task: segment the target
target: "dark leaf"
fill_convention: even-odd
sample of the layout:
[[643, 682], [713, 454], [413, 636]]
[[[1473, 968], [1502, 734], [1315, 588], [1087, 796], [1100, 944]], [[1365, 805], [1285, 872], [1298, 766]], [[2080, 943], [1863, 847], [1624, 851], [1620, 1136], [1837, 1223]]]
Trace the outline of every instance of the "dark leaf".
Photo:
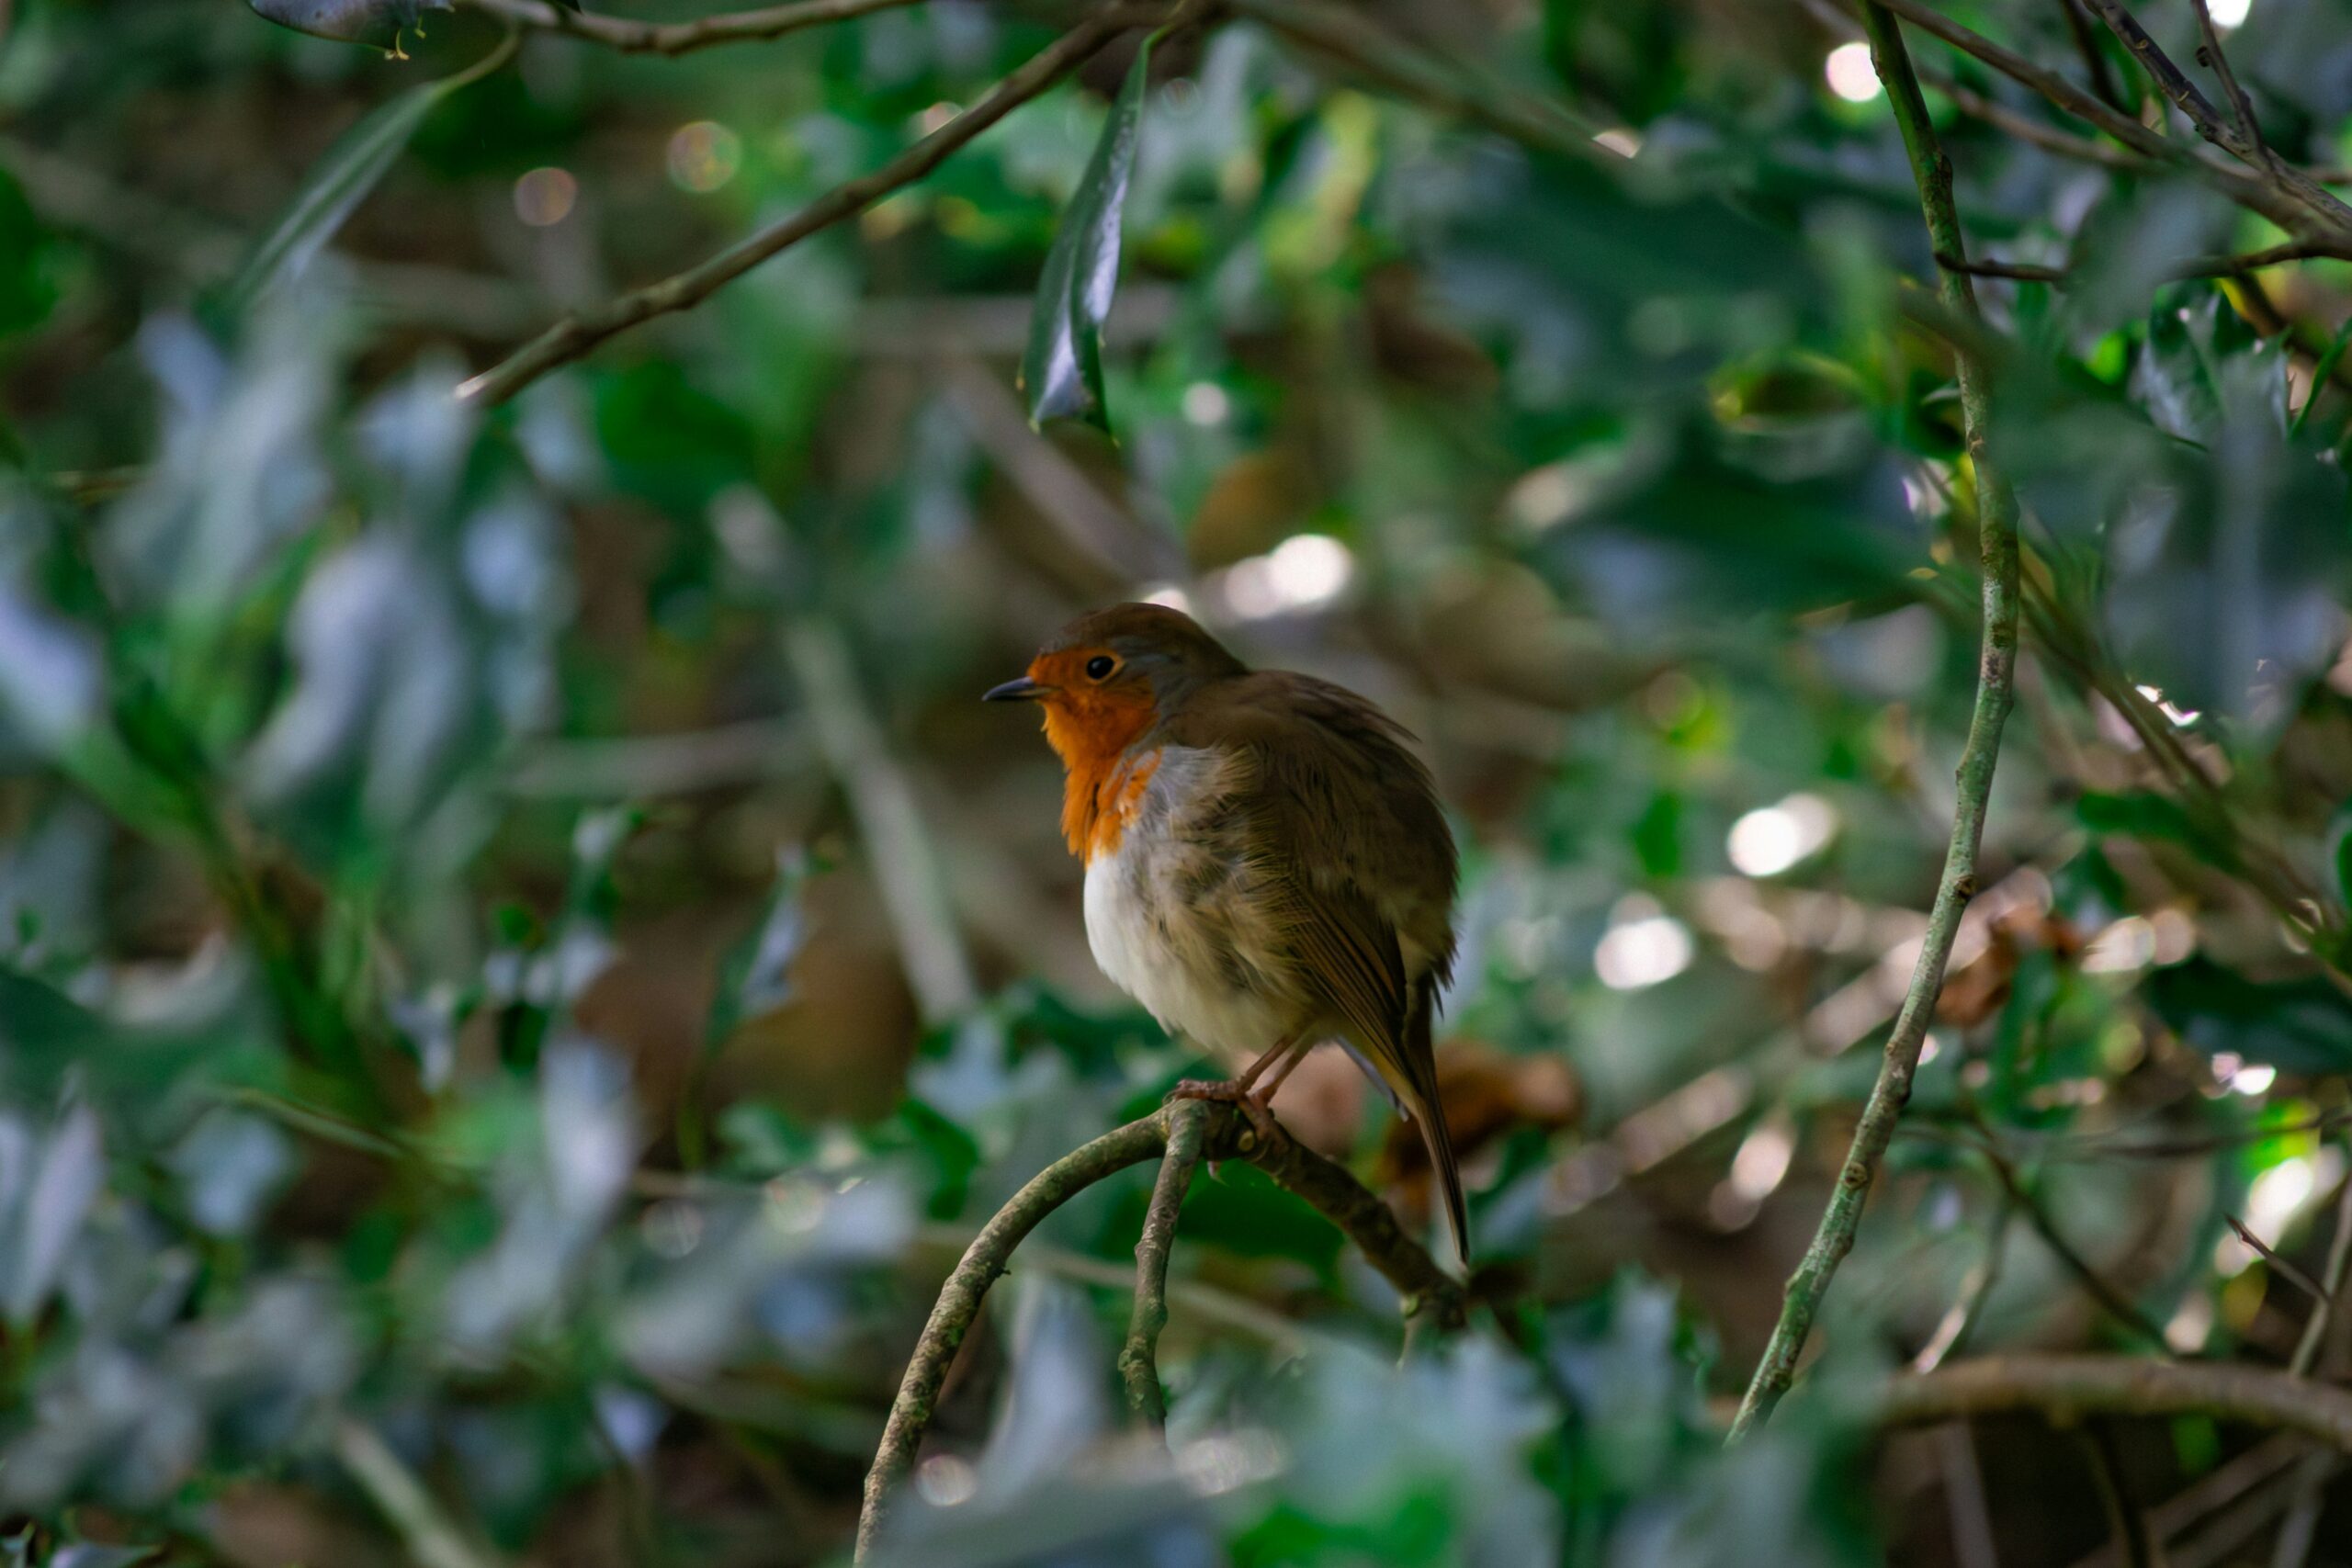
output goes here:
[[2299, 1074], [2339, 1073], [2352, 1068], [2352, 1001], [2324, 980], [2258, 983], [2201, 958], [2156, 972], [2147, 986], [2149, 999], [2164, 1021], [2193, 1047], [2208, 1055], [2227, 1052], [2250, 1064], [2267, 1065]]
[[810, 872], [805, 857], [787, 852], [778, 855], [775, 885], [759, 925], [727, 957], [707, 1030], [707, 1043], [715, 1050], [745, 1020], [774, 1011], [791, 998], [793, 989], [788, 972], [807, 939], [808, 924], [801, 898]]
[[[311, 170], [300, 189], [222, 292], [219, 303], [232, 314], [243, 310], [270, 288], [300, 274], [400, 158], [415, 131], [443, 97], [498, 69], [513, 53], [513, 39], [474, 67], [408, 90], [376, 109], [345, 134]], [[306, 6], [296, 0], [254, 0], [255, 8], [275, 20], [271, 8], [304, 12], [408, 9], [412, 27], [418, 0], [321, 0]]]
[[334, 40], [364, 43], [398, 52], [403, 33], [421, 33], [422, 17], [426, 10], [454, 11], [453, 0], [248, 0], [254, 11], [266, 19], [302, 33]]
[[1124, 208], [1132, 175], [1148, 78], [1149, 41], [1140, 48], [1111, 110], [1093, 154], [1065, 214], [1040, 279], [1020, 379], [1033, 423], [1069, 417], [1109, 430], [1101, 357], [1102, 327], [1110, 310], [1117, 283]]

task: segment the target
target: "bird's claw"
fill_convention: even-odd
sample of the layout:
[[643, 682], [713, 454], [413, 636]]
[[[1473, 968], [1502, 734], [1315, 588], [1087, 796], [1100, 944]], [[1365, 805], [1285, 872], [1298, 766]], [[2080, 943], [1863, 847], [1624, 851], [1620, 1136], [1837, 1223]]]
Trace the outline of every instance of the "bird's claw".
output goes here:
[[1271, 1111], [1266, 1096], [1248, 1090], [1235, 1081], [1184, 1079], [1176, 1084], [1168, 1094], [1166, 1100], [1193, 1100], [1232, 1105], [1239, 1111], [1250, 1126], [1238, 1145], [1245, 1152], [1259, 1146], [1272, 1145], [1283, 1133]]
[[1238, 1083], [1230, 1080], [1211, 1080], [1186, 1079], [1178, 1081], [1166, 1097], [1167, 1100], [1195, 1100], [1239, 1105], [1249, 1103], [1250, 1096]]

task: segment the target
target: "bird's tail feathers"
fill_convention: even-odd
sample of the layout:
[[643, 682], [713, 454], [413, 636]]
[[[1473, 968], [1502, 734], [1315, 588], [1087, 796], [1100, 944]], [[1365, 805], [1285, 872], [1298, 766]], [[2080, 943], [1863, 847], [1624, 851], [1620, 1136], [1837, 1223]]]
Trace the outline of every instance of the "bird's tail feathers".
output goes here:
[[1437, 1089], [1432, 1038], [1434, 987], [1424, 987], [1408, 1016], [1402, 1054], [1405, 1082], [1388, 1085], [1400, 1108], [1417, 1122], [1432, 1167], [1433, 1178], [1442, 1192], [1458, 1259], [1466, 1269], [1469, 1264], [1469, 1242], [1465, 1202], [1456, 1156]]

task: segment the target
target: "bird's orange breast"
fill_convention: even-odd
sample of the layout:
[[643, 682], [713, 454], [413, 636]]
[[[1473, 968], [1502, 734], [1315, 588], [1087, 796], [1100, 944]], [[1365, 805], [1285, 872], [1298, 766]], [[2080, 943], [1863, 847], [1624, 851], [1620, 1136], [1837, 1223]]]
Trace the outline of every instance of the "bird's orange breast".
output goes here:
[[1073, 852], [1090, 864], [1099, 857], [1115, 853], [1127, 829], [1133, 821], [1160, 760], [1157, 750], [1129, 755], [1125, 753], [1103, 768], [1082, 771], [1073, 766], [1067, 777], [1062, 830]]
[[1055, 687], [1043, 705], [1046, 737], [1066, 767], [1062, 830], [1072, 852], [1091, 863], [1097, 855], [1114, 852], [1158, 764], [1157, 748], [1137, 750], [1137, 745], [1159, 715], [1148, 689], [1132, 685], [1102, 687], [1088, 684], [1074, 667], [1078, 652], [1043, 656], [1031, 665], [1031, 676]]

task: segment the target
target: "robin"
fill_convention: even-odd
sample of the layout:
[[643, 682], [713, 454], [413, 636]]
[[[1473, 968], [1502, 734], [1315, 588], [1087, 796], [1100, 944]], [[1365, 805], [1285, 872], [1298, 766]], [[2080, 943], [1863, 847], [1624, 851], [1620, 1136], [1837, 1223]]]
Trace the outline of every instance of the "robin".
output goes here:
[[1439, 1101], [1430, 1030], [1436, 997], [1452, 969], [1457, 854], [1427, 771], [1408, 749], [1407, 732], [1372, 704], [1338, 685], [1294, 672], [1250, 670], [1183, 613], [1149, 604], [1124, 604], [1075, 619], [1034, 659], [1025, 675], [988, 691], [984, 700], [1038, 702], [1046, 737], [1066, 767], [1063, 833], [1085, 865], [1084, 912], [1091, 950], [1103, 972], [1170, 1030], [1242, 1070], [1233, 1083], [1180, 1085], [1178, 1094], [1233, 1100], [1260, 1114], [1283, 1078], [1318, 1043], [1339, 1041], [1419, 1131], [1442, 1189], [1458, 1256], [1467, 1264], [1466, 1218], [1456, 1161]]

